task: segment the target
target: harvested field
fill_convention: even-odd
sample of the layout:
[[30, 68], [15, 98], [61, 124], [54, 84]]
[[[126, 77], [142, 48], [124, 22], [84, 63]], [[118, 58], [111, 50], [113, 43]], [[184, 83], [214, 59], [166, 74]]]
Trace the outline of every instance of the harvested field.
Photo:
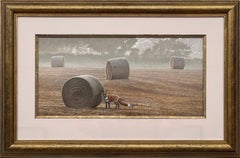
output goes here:
[[[203, 116], [204, 112], [203, 97], [203, 91], [202, 70], [179, 70], [147, 69], [131, 69], [129, 79], [115, 80], [106, 80], [106, 76], [104, 68], [60, 68], [61, 67], [53, 68], [44, 68], [40, 67], [39, 70], [38, 103], [36, 113], [37, 116], [151, 116], [155, 117], [164, 116]], [[101, 82], [104, 88], [108, 90], [110, 93], [118, 95], [134, 106], [131, 108], [125, 107], [120, 105], [120, 110], [115, 109], [114, 103], [111, 103], [111, 109], [105, 109], [105, 104], [103, 103], [92, 109], [80, 109], [68, 107], [65, 106], [62, 100], [62, 87], [66, 81], [74, 76], [85, 75], [85, 74], [97, 76]]]

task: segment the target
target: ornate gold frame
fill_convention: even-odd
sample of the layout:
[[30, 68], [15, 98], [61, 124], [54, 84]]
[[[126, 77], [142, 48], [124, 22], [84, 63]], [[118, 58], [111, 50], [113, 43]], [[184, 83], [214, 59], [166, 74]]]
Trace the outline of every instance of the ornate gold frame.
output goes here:
[[[239, 46], [238, 42], [239, 34], [239, 2], [236, 0], [227, 1], [221, 0], [209, 1], [205, 0], [201, 1], [190, 1], [178, 0], [162, 1], [156, 0], [150, 1], [132, 0], [126, 1], [110, 0], [93, 1], [87, 0], [30, 0], [26, 1], [22, 0], [1, 0], [1, 20], [0, 24], [1, 28], [0, 49], [1, 53], [0, 58], [0, 87], [0, 91], [1, 133], [0, 156], [5, 157], [29, 157], [33, 156], [44, 157], [58, 156], [71, 157], [113, 156], [134, 157], [152, 156], [175, 157], [238, 157], [240, 156], [239, 129], [239, 65]], [[20, 16], [32, 16], [30, 17], [42, 16], [46, 17], [53, 16], [65, 17], [72, 16], [140, 16], [148, 17], [155, 16], [176, 16], [187, 17], [191, 16], [210, 17], [224, 17], [225, 24], [224, 35], [224, 140], [202, 140], [182, 141], [170, 140], [166, 141], [160, 140], [118, 140], [114, 141], [88, 140], [75, 141], [53, 140], [49, 141], [39, 140], [17, 140], [17, 96], [17, 77], [16, 73], [17, 69], [16, 32], [17, 27], [16, 20]]]

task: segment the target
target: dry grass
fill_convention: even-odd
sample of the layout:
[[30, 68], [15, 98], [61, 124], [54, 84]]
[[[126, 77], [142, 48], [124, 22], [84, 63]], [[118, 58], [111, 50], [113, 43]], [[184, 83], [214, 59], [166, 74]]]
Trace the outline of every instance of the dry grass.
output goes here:
[[[131, 70], [129, 80], [106, 80], [105, 69], [64, 68], [40, 68], [39, 73], [39, 91], [37, 112], [37, 116], [89, 116], [93, 115], [104, 116], [175, 116], [203, 116], [204, 111], [203, 100], [202, 70], [177, 70], [135, 69]], [[101, 103], [97, 108], [91, 109], [78, 109], [66, 107], [62, 101], [61, 90], [62, 87], [66, 81], [74, 76], [82, 75], [87, 74], [96, 76], [100, 80], [104, 87], [106, 89], [111, 93], [116, 94], [132, 104], [133, 108], [121, 106], [119, 110], [114, 109], [115, 105], [111, 103], [111, 109], [105, 109], [105, 104]]]

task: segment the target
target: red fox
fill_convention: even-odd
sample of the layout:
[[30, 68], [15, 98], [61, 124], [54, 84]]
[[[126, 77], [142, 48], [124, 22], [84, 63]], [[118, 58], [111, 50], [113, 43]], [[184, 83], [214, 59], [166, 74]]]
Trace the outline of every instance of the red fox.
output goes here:
[[106, 109], [110, 109], [110, 103], [113, 102], [114, 102], [115, 106], [116, 105], [115, 109], [119, 109], [119, 106], [120, 104], [126, 106], [131, 107], [131, 104], [129, 103], [124, 102], [123, 99], [118, 96], [118, 95], [109, 94], [106, 92], [108, 91], [104, 92], [103, 97], [104, 103], [105, 101]]

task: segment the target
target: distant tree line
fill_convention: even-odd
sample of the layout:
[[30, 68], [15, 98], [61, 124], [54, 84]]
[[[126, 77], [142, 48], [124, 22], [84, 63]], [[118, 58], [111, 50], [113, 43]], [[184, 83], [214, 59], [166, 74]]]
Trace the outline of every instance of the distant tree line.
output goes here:
[[[110, 58], [126, 56], [130, 62], [138, 64], [141, 63], [153, 64], [153, 65], [161, 63], [168, 63], [171, 56], [178, 56], [185, 57], [187, 60], [192, 51], [190, 46], [183, 42], [178, 38], [163, 38], [156, 41], [154, 43], [151, 47], [145, 47], [145, 51], [133, 46], [137, 43], [137, 38], [40, 38], [39, 47], [40, 52], [39, 54], [40, 58], [40, 62], [50, 60], [49, 58], [53, 55], [63, 55], [67, 58], [73, 62], [88, 62], [95, 61], [102, 62], [106, 61]], [[201, 58], [192, 60], [197, 64], [202, 62]], [[189, 58], [189, 62], [191, 62]]]

